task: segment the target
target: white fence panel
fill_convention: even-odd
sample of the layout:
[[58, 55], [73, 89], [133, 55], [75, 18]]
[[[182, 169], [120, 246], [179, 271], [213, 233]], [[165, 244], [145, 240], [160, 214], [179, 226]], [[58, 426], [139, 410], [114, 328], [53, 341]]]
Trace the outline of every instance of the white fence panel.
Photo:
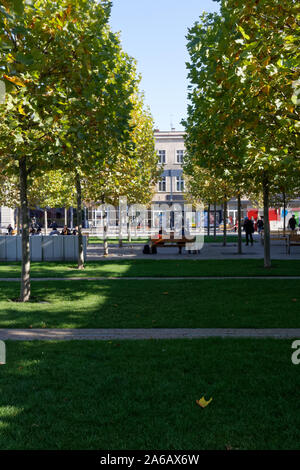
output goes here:
[[[32, 261], [76, 261], [78, 256], [78, 237], [73, 235], [65, 236], [30, 236], [30, 252]], [[20, 261], [22, 254], [22, 241], [21, 236], [0, 236], [0, 261]], [[87, 237], [83, 236], [84, 257], [86, 260], [87, 250]]]

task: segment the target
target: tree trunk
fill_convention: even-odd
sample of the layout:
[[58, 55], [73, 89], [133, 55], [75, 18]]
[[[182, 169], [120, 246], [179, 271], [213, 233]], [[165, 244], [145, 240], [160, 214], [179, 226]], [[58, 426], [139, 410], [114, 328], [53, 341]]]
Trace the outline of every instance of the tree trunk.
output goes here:
[[67, 213], [67, 209], [65, 206], [64, 211], [64, 225], [68, 226], [68, 220]]
[[85, 206], [83, 210], [84, 216], [84, 228], [88, 228], [87, 218], [86, 213], [87, 211]]
[[104, 252], [104, 256], [107, 256], [108, 254], [108, 248], [107, 233], [108, 229], [107, 220], [107, 212], [105, 207], [103, 218], [103, 238]]
[[73, 207], [71, 207], [70, 210], [70, 227], [73, 231], [74, 225], [74, 216]]
[[20, 302], [26, 302], [30, 300], [31, 291], [30, 274], [30, 252], [29, 229], [28, 207], [27, 194], [27, 178], [28, 174], [27, 172], [26, 157], [22, 157], [19, 162], [19, 169], [20, 191], [21, 206], [22, 228], [22, 268], [21, 281]]
[[127, 226], [128, 236], [128, 242], [131, 243], [131, 229], [130, 218], [128, 218]]
[[78, 269], [80, 270], [84, 269], [84, 256], [83, 247], [82, 226], [82, 203], [81, 184], [80, 177], [78, 173], [76, 173], [76, 181], [77, 203], [77, 215], [78, 237]]
[[241, 217], [241, 197], [239, 193], [237, 200], [238, 204], [238, 254], [242, 254], [242, 236]]
[[19, 237], [20, 233], [20, 224], [21, 212], [20, 207], [17, 207], [16, 222], [17, 230], [17, 234]]
[[216, 241], [216, 201], [214, 204], [214, 238]]
[[283, 206], [284, 214], [283, 229], [283, 233], [285, 237], [286, 229], [286, 196], [284, 191], [283, 196]]
[[47, 237], [48, 220], [47, 213], [47, 209], [45, 209], [44, 212], [44, 232]]
[[108, 251], [107, 230], [108, 232], [107, 215], [107, 211], [105, 206], [104, 206], [105, 202], [105, 198], [103, 196], [102, 203], [102, 207], [104, 207], [103, 213], [103, 240], [104, 256], [108, 256], [109, 252]]
[[119, 231], [118, 229], [119, 235], [119, 248], [122, 248], [123, 247], [122, 230], [122, 219], [121, 221], [122, 216], [121, 212], [121, 208], [119, 206], [119, 227], [118, 225]]
[[226, 246], [227, 242], [226, 243], [227, 233], [227, 226], [226, 228], [227, 222], [227, 201], [225, 198], [223, 206], [224, 209], [223, 212], [224, 212], [223, 217], [223, 246]]
[[207, 234], [209, 238], [210, 234], [210, 204], [208, 204], [207, 219], [207, 224], [208, 222], [207, 229]]
[[269, 184], [268, 177], [269, 176], [265, 175], [263, 181], [263, 188], [264, 210], [264, 267], [266, 268], [270, 268], [271, 266], [270, 243], [270, 237], [269, 214]]

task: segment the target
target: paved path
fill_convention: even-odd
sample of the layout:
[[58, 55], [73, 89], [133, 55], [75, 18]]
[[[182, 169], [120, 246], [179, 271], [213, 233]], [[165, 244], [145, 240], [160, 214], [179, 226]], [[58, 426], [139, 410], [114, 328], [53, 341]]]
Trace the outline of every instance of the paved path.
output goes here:
[[286, 339], [291, 338], [300, 339], [300, 329], [208, 329], [203, 329], [10, 329], [0, 329], [0, 340], [18, 340], [22, 341], [41, 340], [100, 340], [104, 341], [111, 340], [134, 340], [157, 339], [178, 339], [187, 338], [185, 339], [216, 337], [229, 338], [267, 338]]
[[[277, 276], [228, 276], [224, 277], [206, 276], [208, 277], [200, 276], [164, 277], [49, 277], [37, 278], [31, 277], [31, 281], [39, 282], [48, 281], [112, 281], [110, 280], [117, 281], [159, 281], [198, 280], [230, 280], [234, 279], [249, 280], [255, 279], [256, 280], [272, 280], [276, 279], [281, 280], [300, 280], [300, 276]], [[19, 282], [22, 280], [19, 278], [0, 278], [0, 282]]]
[[[198, 259], [202, 260], [211, 259], [246, 259], [244, 258], [260, 259], [264, 259], [264, 248], [260, 241], [260, 239], [256, 234], [254, 246], [248, 245], [247, 247], [243, 242], [243, 255], [237, 255], [237, 243], [228, 243], [225, 247], [220, 243], [205, 243], [199, 254], [188, 254], [183, 248], [182, 255], [178, 255], [178, 247], [157, 248], [157, 255], [147, 255], [143, 254], [143, 249], [144, 243], [140, 244], [125, 245], [121, 248], [114, 244], [109, 245], [109, 255], [104, 257], [103, 244], [95, 244], [89, 243], [87, 251], [87, 258], [89, 261], [100, 260], [110, 260], [149, 259]], [[272, 241], [271, 248], [271, 257], [273, 260], [278, 259], [300, 259], [300, 246], [291, 247], [291, 255], [286, 254], [286, 249], [284, 243], [279, 241]]]

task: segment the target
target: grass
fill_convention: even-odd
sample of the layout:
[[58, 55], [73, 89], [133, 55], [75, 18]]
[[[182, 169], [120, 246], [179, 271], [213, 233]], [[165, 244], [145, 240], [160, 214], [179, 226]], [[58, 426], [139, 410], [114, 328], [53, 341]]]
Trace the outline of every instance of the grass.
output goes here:
[[[272, 260], [272, 268], [268, 269], [263, 268], [263, 259], [197, 260], [192, 259], [168, 260], [136, 259], [137, 260], [115, 261], [95, 261], [87, 262], [84, 271], [78, 271], [75, 264], [71, 263], [55, 262], [33, 262], [31, 266], [31, 271], [32, 277], [109, 277], [119, 276], [124, 277], [128, 276], [137, 277], [177, 277], [200, 276], [300, 276], [300, 260]], [[21, 264], [17, 262], [12, 262], [8, 263], [0, 262], [0, 278], [11, 277], [19, 277], [21, 272]]]
[[19, 283], [11, 283], [1, 282], [0, 303], [0, 328], [151, 328], [214, 328], [300, 328], [300, 280], [255, 280], [198, 280], [170, 281], [166, 280], [112, 281], [89, 281], [63, 282], [57, 281], [32, 283], [32, 295], [34, 301], [24, 304], [9, 301], [18, 297]]
[[[213, 339], [196, 340], [172, 340], [85, 342], [7, 342], [7, 364], [0, 367], [0, 450], [80, 449], [109, 450], [161, 450], [248, 449], [287, 450], [300, 448], [300, 412], [299, 395], [300, 379], [299, 370], [291, 361], [291, 341], [266, 339]], [[195, 402], [203, 396], [213, 399], [206, 409], [201, 409]]]

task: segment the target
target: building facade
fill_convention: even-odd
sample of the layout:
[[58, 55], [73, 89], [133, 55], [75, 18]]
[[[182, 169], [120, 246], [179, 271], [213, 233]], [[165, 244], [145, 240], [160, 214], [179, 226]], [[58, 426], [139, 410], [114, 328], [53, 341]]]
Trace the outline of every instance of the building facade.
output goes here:
[[15, 217], [14, 213], [15, 211], [13, 209], [2, 206], [1, 208], [0, 206], [0, 231], [2, 228], [6, 234], [6, 229], [10, 223], [14, 228], [15, 224]]
[[156, 150], [159, 156], [159, 165], [162, 169], [162, 173], [159, 181], [156, 186], [156, 191], [153, 198], [152, 203], [162, 204], [163, 203], [170, 205], [175, 203], [184, 204], [184, 183], [182, 165], [185, 151], [184, 140], [184, 131], [163, 131], [155, 130], [154, 134], [156, 145], [155, 143]]

